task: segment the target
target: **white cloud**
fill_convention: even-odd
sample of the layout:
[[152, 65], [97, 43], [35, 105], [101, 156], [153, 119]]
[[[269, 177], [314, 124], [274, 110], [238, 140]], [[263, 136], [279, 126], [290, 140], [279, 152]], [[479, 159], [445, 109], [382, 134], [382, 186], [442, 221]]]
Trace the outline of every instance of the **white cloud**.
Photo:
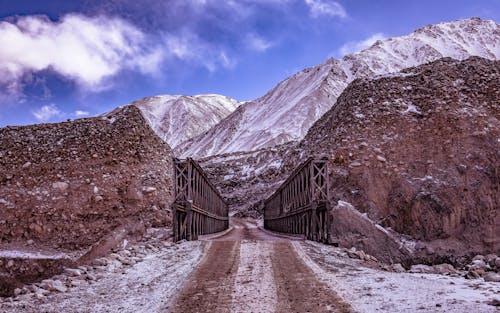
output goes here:
[[273, 43], [264, 39], [261, 37], [253, 33], [247, 34], [246, 41], [249, 48], [259, 52], [263, 52], [267, 50], [273, 46]]
[[203, 6], [207, 4], [207, 0], [191, 0], [191, 3], [195, 5]]
[[305, 0], [305, 3], [310, 7], [310, 13], [312, 17], [318, 17], [322, 15], [336, 16], [342, 18], [348, 17], [347, 14], [343, 6], [339, 3], [335, 1], [325, 0]]
[[55, 117], [62, 117], [63, 113], [59, 110], [55, 104], [51, 104], [49, 105], [45, 105], [38, 109], [32, 112], [32, 113], [37, 120], [41, 122], [46, 122]]
[[371, 46], [377, 41], [379, 40], [383, 40], [388, 37], [386, 37], [383, 33], [375, 33], [369, 37], [360, 41], [352, 41], [345, 44], [338, 50], [338, 55], [342, 57], [343, 56], [347, 54], [360, 51], [370, 47]]
[[196, 54], [194, 50], [195, 45], [199, 44], [198, 39], [192, 35], [187, 33], [184, 35], [177, 36], [171, 35], [166, 36], [166, 43], [167, 49], [171, 55], [183, 60], [188, 59], [195, 58]]
[[0, 78], [0, 82], [9, 93], [18, 92], [22, 87], [22, 79], [25, 74], [49, 69], [65, 77], [75, 81], [80, 86], [92, 91], [101, 90], [109, 86], [105, 81], [123, 69], [135, 69], [147, 74], [153, 72], [162, 59], [162, 51], [155, 47], [151, 47], [144, 33], [129, 23], [121, 19], [101, 16], [95, 17], [90, 17], [74, 14], [65, 15], [59, 22], [50, 21], [46, 16], [26, 16], [18, 18], [15, 22], [0, 21]]
[[219, 58], [219, 60], [218, 60], [222, 65], [224, 68], [229, 69], [233, 69], [236, 65], [237, 62], [236, 61], [234, 58], [230, 58], [225, 51], [220, 51]]
[[173, 57], [183, 61], [189, 62], [192, 64], [200, 64], [205, 67], [208, 71], [213, 72], [219, 67], [231, 69], [236, 65], [236, 60], [230, 57], [224, 49], [213, 44], [207, 42], [199, 38], [196, 34], [191, 31], [184, 30], [178, 33], [165, 36], [166, 48], [170, 57]]
[[88, 116], [90, 113], [87, 111], [80, 110], [76, 110], [73, 114], [74, 116], [79, 117]]

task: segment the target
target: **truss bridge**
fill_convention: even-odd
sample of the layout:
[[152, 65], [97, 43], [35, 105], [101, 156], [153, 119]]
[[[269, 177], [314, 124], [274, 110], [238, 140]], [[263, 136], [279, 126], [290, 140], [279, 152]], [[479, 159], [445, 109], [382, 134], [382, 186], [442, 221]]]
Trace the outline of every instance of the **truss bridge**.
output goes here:
[[188, 158], [184, 160], [174, 159], [174, 201], [172, 205], [174, 241], [178, 241], [183, 239], [190, 240], [197, 240], [199, 235], [204, 235], [222, 231], [229, 227], [228, 212], [228, 206], [213, 184], [209, 180], [203, 170], [195, 160]]
[[285, 182], [264, 203], [264, 227], [272, 231], [285, 233], [298, 234], [302, 234], [308, 239], [327, 243], [330, 220], [328, 212], [330, 207], [328, 181], [327, 158], [309, 158], [295, 169]]

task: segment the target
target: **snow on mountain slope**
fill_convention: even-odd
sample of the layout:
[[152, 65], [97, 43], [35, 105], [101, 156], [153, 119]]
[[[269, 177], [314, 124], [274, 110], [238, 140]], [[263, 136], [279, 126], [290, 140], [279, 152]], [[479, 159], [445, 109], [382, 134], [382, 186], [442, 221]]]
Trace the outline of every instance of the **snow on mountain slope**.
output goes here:
[[[271, 146], [292, 140], [297, 137], [296, 133], [305, 133], [312, 123], [320, 117], [333, 103], [327, 93], [339, 92], [345, 88], [345, 83], [324, 80], [331, 68], [327, 66], [319, 66], [312, 69], [308, 69], [296, 74], [290, 79], [284, 81], [263, 97], [257, 100], [245, 103], [229, 116], [207, 132], [181, 145], [179, 151], [184, 156], [205, 156], [228, 152], [243, 151], [249, 151], [255, 148]], [[304, 104], [306, 100], [310, 105]]]
[[500, 27], [496, 22], [474, 18], [456, 21], [426, 26], [406, 36], [390, 38], [383, 41], [378, 41], [368, 49], [346, 56], [340, 60], [332, 58], [321, 64], [304, 70], [283, 81], [261, 98], [244, 104], [208, 131], [185, 142], [177, 147], [176, 152], [183, 156], [202, 157], [239, 151], [249, 151], [284, 143], [289, 141], [302, 139], [311, 125], [335, 103], [337, 98], [352, 80], [362, 77], [369, 77], [396, 72], [402, 69], [433, 61], [446, 56], [461, 60], [473, 55], [495, 60], [500, 59]]
[[152, 128], [159, 137], [168, 143], [171, 147], [175, 147], [184, 141], [202, 133], [219, 122], [225, 117], [235, 110], [241, 104], [235, 100], [225, 96], [212, 94], [189, 96], [173, 95], [163, 95], [144, 98], [131, 103], [140, 109]]

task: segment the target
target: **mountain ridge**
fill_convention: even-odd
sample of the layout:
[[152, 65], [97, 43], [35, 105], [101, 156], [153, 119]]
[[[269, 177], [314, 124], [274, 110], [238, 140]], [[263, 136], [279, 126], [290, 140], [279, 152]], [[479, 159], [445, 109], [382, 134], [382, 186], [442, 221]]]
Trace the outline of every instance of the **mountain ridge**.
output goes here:
[[129, 104], [139, 108], [147, 121], [156, 134], [173, 148], [185, 141], [193, 137], [202, 133], [219, 122], [225, 117], [235, 110], [241, 103], [233, 99], [226, 96], [214, 94], [203, 94], [194, 96], [178, 95], [160, 95], [144, 98], [134, 101]]
[[500, 58], [500, 27], [495, 21], [470, 18], [467, 19], [424, 26], [408, 35], [390, 38], [374, 43], [370, 48], [345, 56], [340, 60], [331, 58], [320, 64], [303, 70], [284, 80], [262, 97], [244, 104], [213, 127], [201, 134], [179, 145], [175, 150], [178, 155], [199, 157], [242, 151], [250, 151], [302, 139], [314, 122], [333, 106], [337, 98], [350, 82], [356, 78], [388, 74], [446, 57], [462, 60], [474, 55], [495, 60]]

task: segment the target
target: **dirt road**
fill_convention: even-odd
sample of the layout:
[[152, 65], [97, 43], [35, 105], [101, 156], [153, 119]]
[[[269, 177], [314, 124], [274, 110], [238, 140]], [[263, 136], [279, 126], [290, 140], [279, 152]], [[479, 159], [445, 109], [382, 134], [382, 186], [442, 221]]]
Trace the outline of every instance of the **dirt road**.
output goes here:
[[234, 219], [232, 223], [234, 227], [232, 231], [221, 237], [210, 240], [205, 243], [206, 254], [200, 264], [177, 296], [170, 308], [170, 312], [284, 312], [352, 312], [351, 307], [346, 303], [329, 287], [317, 279], [314, 273], [297, 254], [291, 242], [294, 238], [279, 237], [263, 231], [252, 221]]
[[[364, 266], [361, 260], [349, 258], [346, 249], [333, 247], [310, 241], [294, 241], [290, 238], [277, 237], [258, 229], [255, 224], [248, 221], [236, 221], [234, 230], [222, 237], [206, 241], [191, 241], [174, 244], [164, 240], [164, 236], [154, 236], [146, 242], [138, 242], [102, 259], [107, 265], [87, 266], [79, 269], [81, 276], [71, 274], [59, 275], [51, 278], [68, 287], [66, 292], [44, 290], [39, 284], [27, 286], [25, 292], [14, 298], [0, 298], [0, 312], [12, 313], [65, 312], [85, 313], [102, 312], [116, 313], [188, 312], [351, 312], [348, 302], [357, 312], [400, 312], [404, 313], [425, 312], [458, 313], [468, 312], [499, 313], [495, 303], [500, 293], [499, 283], [476, 279], [468, 279], [455, 275], [445, 275], [389, 272]], [[128, 264], [117, 261], [117, 255], [123, 260]]]

